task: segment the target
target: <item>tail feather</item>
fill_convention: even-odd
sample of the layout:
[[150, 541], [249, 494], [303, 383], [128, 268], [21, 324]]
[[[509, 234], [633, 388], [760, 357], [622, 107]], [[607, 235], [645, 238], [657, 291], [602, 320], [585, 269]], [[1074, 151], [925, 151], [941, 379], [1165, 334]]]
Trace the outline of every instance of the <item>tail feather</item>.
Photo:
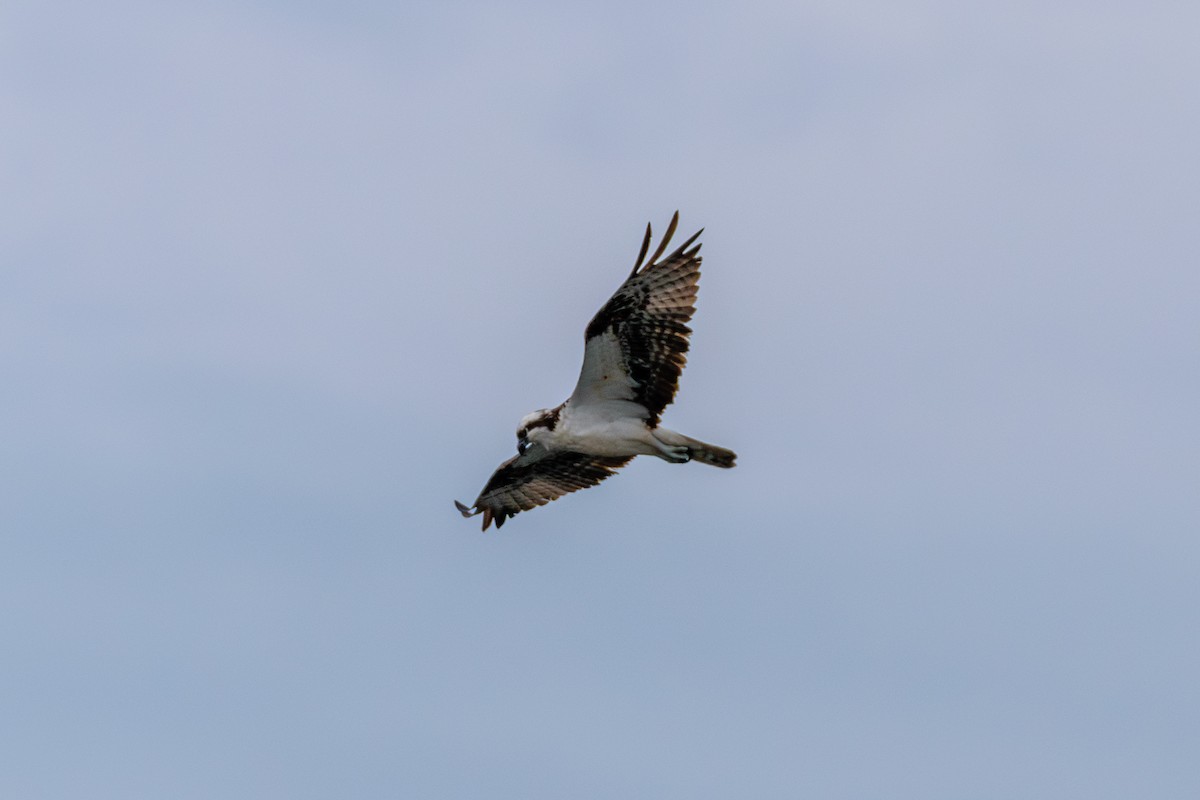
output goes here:
[[714, 445], [693, 440], [688, 445], [691, 456], [694, 461], [726, 469], [734, 467], [737, 457], [734, 451]]

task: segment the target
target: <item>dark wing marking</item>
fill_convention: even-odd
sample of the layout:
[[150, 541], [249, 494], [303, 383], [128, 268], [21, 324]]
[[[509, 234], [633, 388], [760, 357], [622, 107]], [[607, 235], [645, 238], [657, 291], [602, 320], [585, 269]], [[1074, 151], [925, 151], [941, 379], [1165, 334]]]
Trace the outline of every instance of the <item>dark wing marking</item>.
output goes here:
[[465, 518], [483, 513], [483, 530], [487, 530], [493, 519], [498, 530], [510, 516], [550, 502], [568, 493], [596, 485], [630, 461], [632, 457], [598, 457], [575, 452], [548, 453], [542, 447], [535, 447], [504, 462], [493, 474], [471, 508], [457, 501], [454, 503]]
[[701, 245], [692, 246], [703, 230], [696, 233], [662, 261], [658, 261], [676, 228], [679, 216], [676, 211], [662, 242], [643, 267], [642, 261], [652, 239], [649, 225], [636, 263], [630, 276], [590, 322], [585, 333], [586, 341], [612, 330], [621, 350], [620, 355], [633, 386], [633, 399], [649, 411], [651, 427], [657, 426], [663, 410], [674, 398], [689, 346], [690, 327], [686, 324], [693, 315], [702, 258], [698, 255]]

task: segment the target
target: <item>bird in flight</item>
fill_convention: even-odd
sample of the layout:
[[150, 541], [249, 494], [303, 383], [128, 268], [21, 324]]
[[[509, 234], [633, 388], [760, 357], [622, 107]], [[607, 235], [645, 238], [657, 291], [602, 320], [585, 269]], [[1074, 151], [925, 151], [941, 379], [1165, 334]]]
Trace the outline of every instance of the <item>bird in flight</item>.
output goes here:
[[672, 463], [699, 462], [726, 469], [735, 466], [736, 453], [665, 428], [659, 425], [663, 409], [673, 401], [689, 347], [689, 321], [693, 315], [701, 265], [699, 231], [660, 261], [679, 220], [677, 210], [659, 247], [645, 262], [652, 235], [649, 223], [632, 273], [586, 327], [584, 362], [572, 396], [553, 409], [541, 409], [523, 417], [516, 432], [518, 454], [498, 466], [471, 508], [455, 500], [455, 505], [465, 518], [482, 514], [485, 532], [493, 521], [499, 529], [508, 518], [574, 491], [594, 486], [639, 455], [653, 455]]

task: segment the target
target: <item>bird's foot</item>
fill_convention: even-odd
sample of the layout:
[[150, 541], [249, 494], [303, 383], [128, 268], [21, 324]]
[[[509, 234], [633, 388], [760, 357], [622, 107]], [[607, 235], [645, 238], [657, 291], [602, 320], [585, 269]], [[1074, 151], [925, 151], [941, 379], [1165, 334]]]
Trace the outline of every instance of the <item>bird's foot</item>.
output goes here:
[[690, 448], [682, 445], [678, 446], [673, 446], [670, 445], [663, 447], [664, 457], [672, 463], [686, 463], [692, 460], [692, 454]]

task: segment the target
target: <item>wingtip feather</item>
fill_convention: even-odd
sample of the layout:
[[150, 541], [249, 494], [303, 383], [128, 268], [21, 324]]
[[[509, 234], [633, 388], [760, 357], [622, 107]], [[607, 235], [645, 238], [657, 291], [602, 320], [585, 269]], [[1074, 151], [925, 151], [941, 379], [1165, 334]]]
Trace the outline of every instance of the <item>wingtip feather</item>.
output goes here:
[[666, 249], [677, 227], [679, 218], [679, 213], [677, 209], [673, 216], [666, 232], [660, 244], [651, 258], [648, 263], [655, 264]]
[[630, 276], [636, 275], [642, 264], [648, 250], [652, 236], [651, 224], [648, 221], [646, 232], [636, 261]]
[[701, 228], [672, 253], [670, 258], [674, 258], [680, 255], [692, 255], [698, 252], [702, 244], [698, 244], [695, 248], [690, 251], [686, 251], [700, 236], [704, 232], [704, 228]]

